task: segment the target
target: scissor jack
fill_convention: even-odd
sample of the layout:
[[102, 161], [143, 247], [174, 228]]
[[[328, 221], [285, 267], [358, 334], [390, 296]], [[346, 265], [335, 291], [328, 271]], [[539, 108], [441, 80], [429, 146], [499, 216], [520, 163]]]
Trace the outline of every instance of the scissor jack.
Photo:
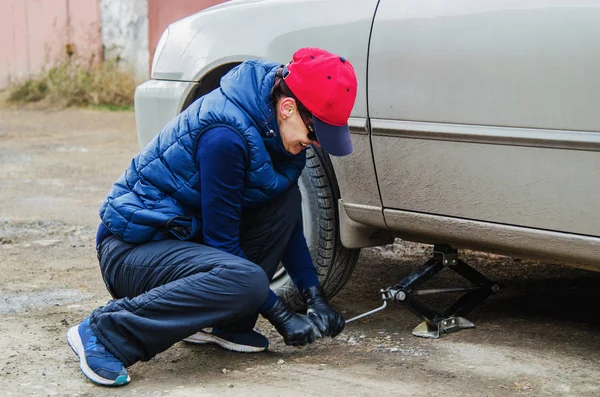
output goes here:
[[[433, 257], [426, 262], [423, 266], [406, 277], [393, 287], [380, 290], [383, 302], [383, 306], [345, 321], [348, 323], [372, 314], [386, 308], [388, 301], [395, 301], [400, 303], [424, 321], [413, 330], [412, 335], [431, 338], [439, 338], [441, 334], [454, 332], [464, 329], [476, 327], [473, 323], [462, 317], [475, 308], [490, 295], [499, 291], [499, 286], [458, 258], [457, 250], [447, 245], [435, 245], [433, 249]], [[473, 284], [467, 287], [426, 289], [415, 289], [416, 286], [425, 282], [444, 268], [451, 269]], [[439, 312], [419, 300], [418, 296], [465, 292], [453, 305], [443, 312]]]

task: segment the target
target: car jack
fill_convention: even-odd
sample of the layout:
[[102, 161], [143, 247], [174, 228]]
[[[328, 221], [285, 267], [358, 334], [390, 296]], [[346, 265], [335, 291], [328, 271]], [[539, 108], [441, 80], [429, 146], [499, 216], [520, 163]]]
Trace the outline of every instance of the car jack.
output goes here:
[[[499, 291], [499, 286], [458, 258], [457, 250], [447, 245], [435, 245], [433, 249], [433, 257], [420, 268], [409, 275], [393, 287], [380, 290], [383, 302], [381, 307], [347, 320], [346, 324], [385, 309], [388, 301], [395, 301], [400, 303], [424, 321], [411, 332], [415, 336], [431, 338], [439, 338], [441, 334], [455, 332], [460, 330], [476, 327], [473, 323], [462, 317], [475, 308], [490, 295]], [[467, 287], [426, 289], [413, 289], [418, 285], [420, 285], [445, 268], [451, 269], [473, 284]], [[419, 300], [419, 296], [431, 295], [445, 293], [458, 293], [465, 292], [453, 305], [443, 312], [438, 312]]]

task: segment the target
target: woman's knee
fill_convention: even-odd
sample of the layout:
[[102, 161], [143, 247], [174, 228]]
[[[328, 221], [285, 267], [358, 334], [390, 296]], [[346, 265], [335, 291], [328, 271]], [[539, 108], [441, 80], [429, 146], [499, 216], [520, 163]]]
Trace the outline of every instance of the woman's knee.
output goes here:
[[248, 307], [254, 307], [255, 310], [262, 305], [267, 298], [269, 293], [269, 281], [264, 270], [254, 263], [249, 262], [243, 269], [243, 277], [240, 278], [240, 297]]

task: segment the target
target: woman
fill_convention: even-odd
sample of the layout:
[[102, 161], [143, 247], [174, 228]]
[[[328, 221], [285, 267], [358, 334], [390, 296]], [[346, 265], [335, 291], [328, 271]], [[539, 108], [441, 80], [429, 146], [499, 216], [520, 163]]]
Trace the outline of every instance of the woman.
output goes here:
[[[262, 61], [245, 61], [222, 78], [220, 88], [200, 98], [168, 124], [133, 160], [130, 166], [113, 186], [100, 210], [101, 222], [97, 236], [98, 257], [104, 281], [114, 300], [95, 310], [82, 323], [68, 330], [68, 343], [79, 357], [81, 370], [92, 382], [103, 385], [122, 385], [131, 381], [126, 368], [138, 361], [146, 361], [181, 340], [193, 343], [213, 343], [230, 350], [246, 352], [262, 351], [268, 349], [268, 340], [253, 329], [259, 313], [271, 322], [289, 345], [303, 346], [322, 336], [335, 337], [344, 328], [344, 319], [328, 303], [323, 294], [303, 234], [301, 220], [301, 200], [297, 182], [305, 163], [305, 149], [314, 143], [336, 157], [351, 154], [352, 148], [347, 122], [356, 97], [357, 83], [352, 65], [343, 58], [318, 48], [304, 48], [297, 51], [288, 66]], [[307, 304], [307, 316], [293, 312], [269, 288], [269, 283], [279, 263], [283, 264]]]

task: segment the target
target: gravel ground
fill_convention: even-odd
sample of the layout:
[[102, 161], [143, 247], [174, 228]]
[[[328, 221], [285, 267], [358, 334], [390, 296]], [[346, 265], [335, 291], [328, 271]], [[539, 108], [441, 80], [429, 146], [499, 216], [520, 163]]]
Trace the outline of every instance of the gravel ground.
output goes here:
[[[410, 332], [420, 320], [397, 303], [386, 310], [348, 326], [337, 339], [325, 339], [302, 349], [287, 347], [269, 324], [261, 320], [257, 326], [271, 339], [271, 351], [258, 354], [236, 354], [213, 347], [178, 344], [148, 362], [136, 364], [130, 368], [132, 384], [120, 389], [100, 388], [86, 381], [78, 369], [77, 360], [65, 342], [66, 330], [109, 299], [99, 273], [93, 245], [98, 218], [97, 211], [106, 192], [137, 151], [133, 114], [80, 110], [52, 111], [0, 109], [0, 366], [0, 396], [57, 395], [189, 396], [193, 395], [302, 396], [382, 396], [600, 396], [600, 323], [595, 303], [600, 299], [600, 273], [477, 252], [463, 251], [460, 257], [504, 287], [467, 317], [478, 326], [434, 340], [413, 337]], [[428, 259], [432, 247], [398, 241], [393, 245], [363, 250], [355, 273], [346, 288], [331, 303], [348, 318], [381, 305], [377, 290], [391, 286]], [[455, 278], [446, 272], [439, 277], [438, 285], [449, 285]], [[451, 296], [434, 302], [441, 305], [450, 303]]]

